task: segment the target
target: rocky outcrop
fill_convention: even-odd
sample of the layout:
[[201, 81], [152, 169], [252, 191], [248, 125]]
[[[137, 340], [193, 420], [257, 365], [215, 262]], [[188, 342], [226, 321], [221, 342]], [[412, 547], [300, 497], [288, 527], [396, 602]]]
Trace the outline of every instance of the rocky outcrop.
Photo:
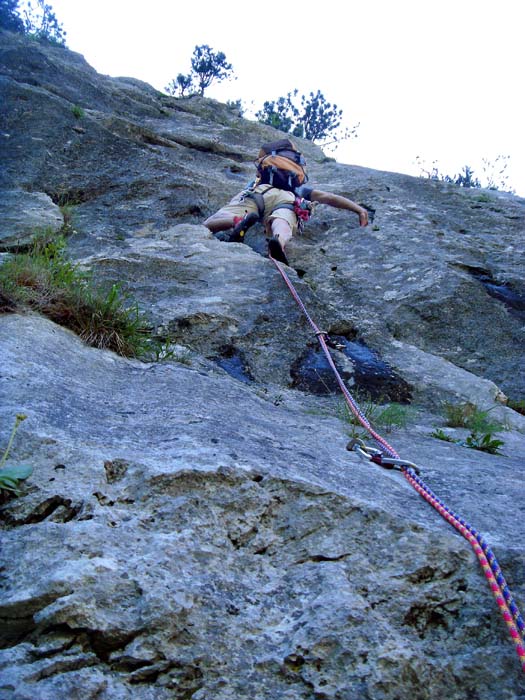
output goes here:
[[58, 206], [52, 202], [49, 196], [41, 192], [30, 193], [21, 190], [3, 190], [0, 205], [0, 215], [2, 222], [2, 230], [0, 234], [0, 245], [6, 249], [24, 249], [33, 239], [36, 232], [46, 230], [57, 232], [61, 230], [64, 224], [63, 217]]
[[[17, 455], [36, 467], [29, 493], [4, 507], [3, 557], [10, 575], [0, 606], [3, 623], [1, 686], [7, 698], [73, 697], [80, 687], [85, 697], [129, 698], [344, 697], [396, 698], [401, 696], [462, 698], [471, 686], [485, 699], [517, 688], [519, 672], [503, 626], [470, 548], [393, 472], [382, 472], [344, 450], [347, 438], [335, 399], [305, 401], [292, 389], [281, 395], [258, 393], [197, 356], [190, 361], [148, 365], [85, 347], [74, 335], [39, 317], [2, 317], [5, 412], [30, 406]], [[423, 467], [424, 477], [461, 512], [471, 514], [479, 528], [489, 531], [506, 576], [522, 595], [522, 550], [515, 538], [515, 519], [509, 516], [509, 493], [522, 497], [521, 462], [509, 443], [508, 455], [500, 458], [436, 441], [418, 424], [396, 437], [396, 443]]]
[[[68, 244], [73, 258], [102, 284], [124, 283], [157, 335], [170, 340], [172, 351], [164, 361], [144, 363], [85, 346], [74, 334], [35, 314], [17, 313], [0, 299], [0, 440], [5, 444], [15, 414], [26, 413], [9, 458], [35, 468], [23, 496], [2, 506], [2, 563], [0, 697], [12, 700], [42, 700], [79, 697], [108, 700], [275, 698], [439, 699], [521, 697], [519, 663], [479, 566], [467, 543], [412, 490], [399, 472], [383, 470], [345, 450], [351, 429], [315, 337], [267, 256], [261, 227], [251, 228], [246, 245], [220, 243], [200, 222], [250, 179], [257, 146], [276, 132], [240, 117], [232, 108], [201, 98], [173, 99], [134, 79], [99, 76], [80, 56], [2, 32], [0, 54], [2, 169], [0, 198], [5, 224], [0, 241], [4, 254], [25, 245], [38, 227], [57, 229], [66, 215]], [[410, 424], [386, 436], [400, 454], [419, 465], [429, 487], [489, 538], [518, 603], [524, 600], [522, 509], [525, 417], [505, 406], [505, 395], [523, 399], [523, 199], [339, 164], [305, 142], [311, 181], [365, 204], [375, 216], [366, 230], [346, 213], [320, 207], [304, 233], [290, 244], [291, 278], [316, 323], [339, 344], [331, 353], [350, 390], [371, 393], [377, 402], [400, 401], [412, 409]], [[473, 402], [507, 425], [500, 455], [494, 455], [435, 439], [445, 401]], [[447, 429], [454, 439], [464, 438], [467, 431]]]

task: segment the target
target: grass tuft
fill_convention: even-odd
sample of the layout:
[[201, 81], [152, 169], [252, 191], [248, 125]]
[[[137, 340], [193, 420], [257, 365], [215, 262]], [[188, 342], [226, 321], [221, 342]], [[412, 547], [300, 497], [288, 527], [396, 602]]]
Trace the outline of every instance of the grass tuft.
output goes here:
[[507, 405], [508, 407], [524, 416], [525, 414], [525, 399], [509, 399]]
[[475, 404], [468, 402], [456, 404], [446, 403], [444, 405], [446, 425], [450, 427], [457, 427], [466, 428], [477, 433], [490, 433], [499, 432], [504, 429], [504, 425], [497, 421], [491, 419], [489, 414], [492, 409], [482, 410], [478, 408]]
[[147, 325], [137, 306], [121, 288], [120, 284], [113, 284], [108, 290], [95, 286], [89, 274], [83, 271], [67, 257], [65, 240], [64, 236], [54, 237], [52, 233], [44, 232], [35, 237], [33, 244], [25, 252], [9, 255], [0, 268], [0, 296], [6, 309], [21, 308], [30, 308], [46, 316], [56, 323], [72, 330], [86, 343], [94, 347], [112, 350], [125, 357], [145, 357], [152, 349], [152, 342], [147, 329]]
[[465, 428], [471, 431], [465, 440], [455, 439], [439, 428], [432, 432], [431, 436], [435, 438], [492, 454], [501, 454], [498, 449], [505, 444], [503, 440], [493, 437], [493, 433], [498, 433], [505, 429], [504, 425], [490, 418], [489, 414], [492, 409], [481, 410], [473, 403], [468, 402], [458, 404], [444, 403], [446, 425], [455, 428]]
[[[387, 404], [377, 404], [373, 402], [368, 394], [363, 394], [356, 391], [354, 397], [363, 414], [373, 427], [384, 430], [386, 433], [390, 433], [395, 429], [405, 428], [415, 418], [415, 411], [413, 407], [400, 404], [395, 402]], [[366, 431], [362, 428], [361, 424], [345, 402], [343, 402], [339, 412], [339, 416], [349, 427], [349, 433], [351, 437], [366, 437]]]

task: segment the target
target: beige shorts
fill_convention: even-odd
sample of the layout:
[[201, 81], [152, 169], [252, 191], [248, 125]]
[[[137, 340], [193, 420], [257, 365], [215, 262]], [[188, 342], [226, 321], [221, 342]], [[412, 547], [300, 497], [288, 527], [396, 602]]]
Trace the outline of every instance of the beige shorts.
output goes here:
[[[262, 184], [257, 186], [253, 191], [257, 193], [263, 194], [265, 208], [263, 221], [268, 235], [271, 235], [271, 222], [275, 219], [283, 219], [288, 223], [292, 231], [292, 235], [296, 233], [297, 227], [297, 217], [294, 211], [288, 208], [278, 208], [282, 204], [294, 204], [295, 200], [295, 195], [290, 192], [271, 187], [267, 184]], [[234, 197], [230, 202], [219, 210], [216, 215], [221, 214], [244, 217], [245, 213], [258, 212], [257, 206], [253, 198], [245, 196], [243, 191]]]

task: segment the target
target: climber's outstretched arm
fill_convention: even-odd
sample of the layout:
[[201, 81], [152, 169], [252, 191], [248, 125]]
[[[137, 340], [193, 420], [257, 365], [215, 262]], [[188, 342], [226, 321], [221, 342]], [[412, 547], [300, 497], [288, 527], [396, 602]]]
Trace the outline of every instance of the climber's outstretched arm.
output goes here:
[[331, 206], [336, 208], [348, 210], [354, 212], [359, 216], [360, 226], [367, 226], [368, 222], [368, 211], [356, 203], [342, 196], [314, 189], [311, 193], [310, 198], [313, 201]]

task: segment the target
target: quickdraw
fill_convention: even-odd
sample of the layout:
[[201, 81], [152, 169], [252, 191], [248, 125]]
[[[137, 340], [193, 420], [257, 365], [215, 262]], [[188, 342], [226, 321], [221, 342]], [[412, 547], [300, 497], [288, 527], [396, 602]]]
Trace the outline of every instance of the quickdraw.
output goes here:
[[315, 203], [309, 201], [301, 197], [296, 196], [294, 204], [293, 209], [296, 215], [298, 224], [297, 225], [299, 233], [303, 233], [305, 223], [309, 220], [312, 215]]
[[323, 350], [349, 408], [363, 427], [379, 445], [379, 449], [368, 446], [361, 439], [354, 439], [347, 444], [347, 449], [354, 451], [367, 460], [387, 469], [399, 470], [411, 486], [448, 522], [468, 541], [474, 550], [487, 581], [502, 615], [520, 660], [521, 668], [525, 673], [525, 623], [518, 607], [515, 602], [495, 556], [480, 533], [444, 504], [429, 488], [419, 476], [420, 472], [417, 466], [413, 463], [402, 459], [386, 440], [376, 433], [343, 382], [328, 349], [328, 334], [318, 328], [312, 319], [279, 261], [271, 258], [293, 297], [312, 328]]
[[347, 445], [346, 449], [350, 451], [355, 451], [363, 457], [387, 469], [393, 469], [403, 471], [403, 467], [407, 468], [410, 467], [418, 476], [420, 473], [419, 468], [413, 463], [403, 459], [385, 456], [380, 450], [367, 446], [360, 438], [353, 438]]

